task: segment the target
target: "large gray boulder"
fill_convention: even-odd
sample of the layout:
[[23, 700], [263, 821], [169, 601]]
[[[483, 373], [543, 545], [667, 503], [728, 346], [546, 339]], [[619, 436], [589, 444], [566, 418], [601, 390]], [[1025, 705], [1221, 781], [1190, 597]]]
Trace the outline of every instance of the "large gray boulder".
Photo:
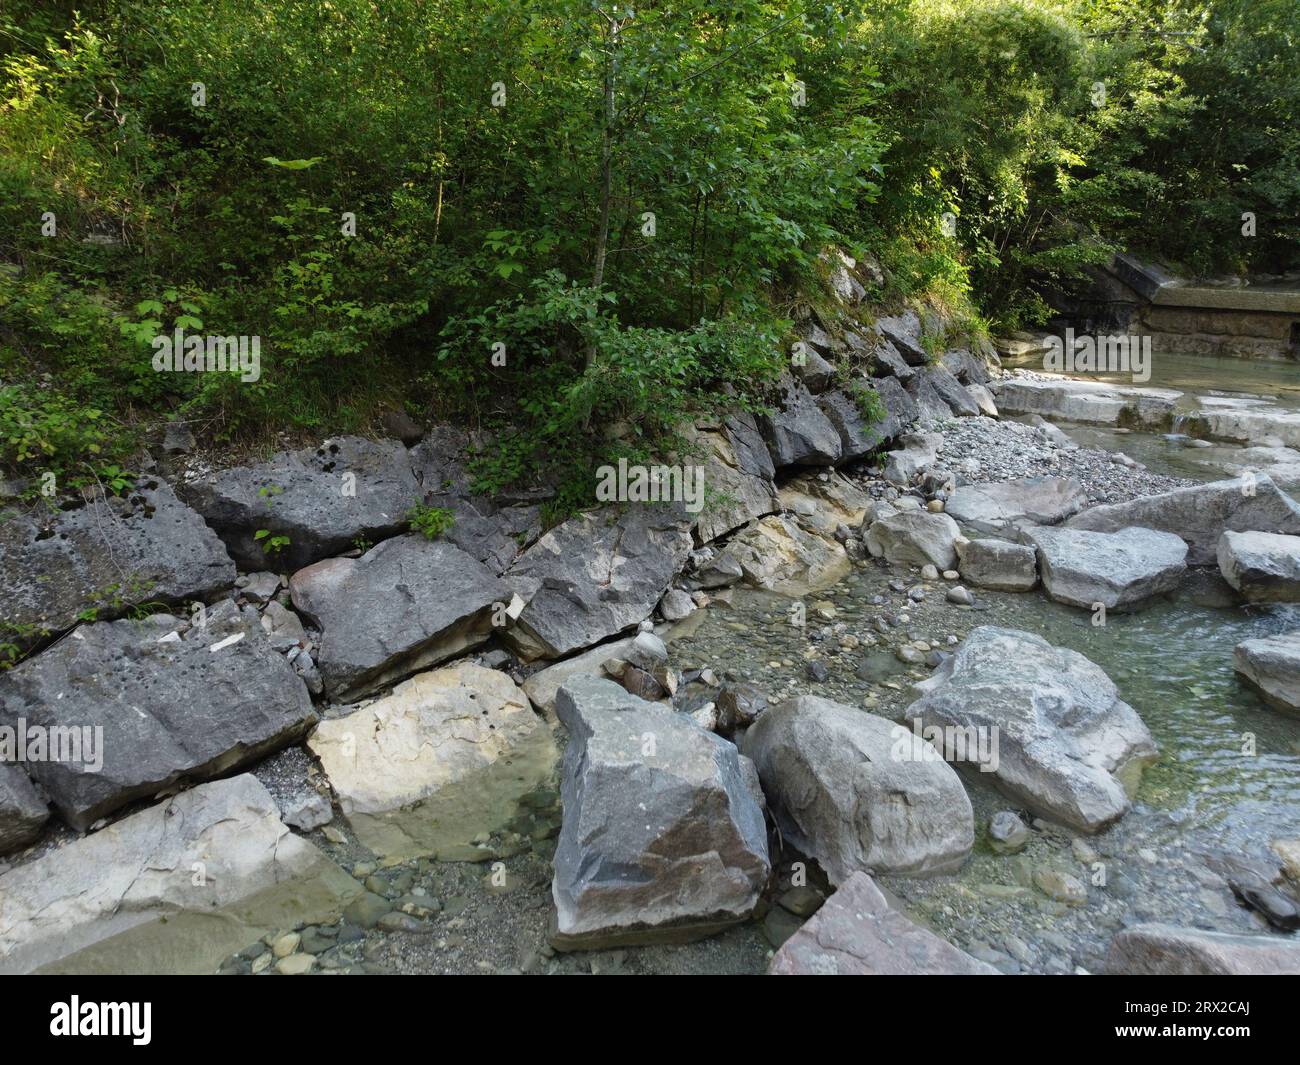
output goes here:
[[829, 391], [818, 398], [819, 407], [839, 435], [841, 446], [840, 464], [856, 461], [868, 455], [884, 438], [878, 425], [869, 422], [852, 396], [853, 388]]
[[19, 766], [0, 761], [0, 856], [26, 845], [38, 836], [49, 815], [46, 803], [41, 799], [24, 771]]
[[768, 975], [999, 975], [996, 969], [973, 958], [914, 922], [892, 907], [870, 877], [860, 871], [851, 875], [808, 921], [776, 951], [769, 966]]
[[866, 532], [865, 542], [872, 556], [881, 557], [894, 564], [933, 565], [940, 570], [952, 569], [956, 563], [956, 542], [961, 533], [957, 525], [947, 514], [915, 510], [906, 510], [889, 514], [871, 523]]
[[899, 381], [892, 378], [871, 379], [870, 384], [877, 394], [885, 411], [885, 419], [874, 428], [879, 432], [882, 441], [891, 441], [899, 437], [919, 419], [919, 409], [914, 400]]
[[1068, 528], [1031, 528], [1021, 534], [1038, 552], [1039, 569], [1045, 590], [1053, 600], [1092, 610], [1098, 602], [1110, 610], [1128, 610], [1176, 589], [1186, 570], [1187, 545], [1175, 534], [1134, 527], [1108, 533]]
[[[810, 347], [804, 353], [801, 360], [793, 364], [794, 375], [814, 394], [820, 394], [830, 387], [836, 375], [836, 367], [829, 362], [814, 348]], [[829, 338], [823, 334], [819, 337], [813, 339], [813, 343], [820, 341], [826, 341], [825, 350], [829, 350]]]
[[1128, 502], [1091, 508], [1071, 519], [1067, 524], [1073, 528], [1110, 532], [1133, 526], [1137, 526], [1175, 533], [1189, 544], [1188, 563], [1192, 565], [1215, 565], [1219, 541], [1225, 531], [1255, 531], [1300, 536], [1300, 508], [1266, 476], [1242, 477], [1179, 489], [1159, 495], [1138, 498]]
[[563, 823], [554, 860], [555, 921], [551, 941], [560, 950], [695, 939], [745, 919], [754, 909], [770, 873], [767, 833], [752, 767], [730, 743], [696, 725], [689, 716], [637, 698], [610, 680], [576, 675], [559, 690], [556, 711], [570, 733], [562, 768]]
[[841, 884], [857, 871], [883, 875], [922, 876], [955, 871], [967, 858], [975, 840], [972, 808], [959, 776], [932, 746], [904, 726], [823, 698], [803, 695], [784, 702], [760, 715], [743, 739], [743, 753], [753, 760], [784, 840], [819, 862], [833, 884]]
[[508, 575], [540, 585], [506, 637], [525, 658], [560, 658], [618, 634], [648, 618], [689, 555], [693, 542], [682, 513], [669, 505], [630, 504], [621, 508], [611, 507], [574, 516], [548, 532], [516, 561]]
[[1087, 503], [1086, 495], [1079, 481], [1073, 478], [1036, 477], [1012, 481], [961, 486], [956, 489], [945, 504], [945, 512], [962, 524], [980, 532], [995, 533], [1026, 524], [1053, 525], [1079, 512]]
[[542, 533], [539, 500], [548, 493], [540, 487], [495, 499], [473, 492], [470, 468], [472, 442], [468, 434], [454, 427], [442, 426], [429, 431], [409, 453], [409, 459], [422, 492], [421, 501], [424, 505], [444, 509], [451, 513], [453, 522], [441, 538], [455, 545], [496, 574], [504, 572], [523, 549]]
[[1241, 679], [1260, 694], [1269, 705], [1288, 713], [1300, 714], [1300, 630], [1267, 637], [1245, 640], [1234, 648], [1234, 670]]
[[1128, 809], [1143, 768], [1157, 757], [1156, 745], [1135, 710], [1122, 700], [1112, 680], [1090, 660], [1071, 650], [1054, 647], [1040, 636], [984, 625], [972, 631], [958, 649], [931, 676], [913, 687], [922, 696], [907, 709], [905, 718], [943, 729], [944, 739], [985, 735], [996, 740], [996, 764], [991, 777], [1005, 792], [1045, 818], [1085, 832], [1096, 832], [1115, 821]]
[[758, 416], [758, 425], [777, 469], [794, 465], [830, 466], [841, 460], [842, 448], [839, 433], [819, 407], [814, 397], [803, 384], [786, 375], [781, 384], [780, 410]]
[[1300, 536], [1284, 535], [1252, 531], [1246, 532], [1225, 531], [1220, 539], [1217, 550], [1217, 560], [1224, 579], [1247, 599], [1254, 602], [1300, 602]]
[[902, 356], [908, 365], [915, 367], [928, 365], [930, 357], [923, 344], [922, 337], [922, 326], [919, 316], [913, 310], [906, 310], [900, 314], [877, 319], [876, 329]]
[[0, 526], [0, 583], [6, 591], [0, 599], [0, 628], [7, 633], [5, 640], [26, 643], [23, 634], [59, 633], [87, 615], [106, 621], [145, 603], [179, 604], [207, 600], [234, 583], [237, 571], [223, 544], [197, 513], [179, 501], [165, 480], [143, 476], [123, 498], [98, 496], [91, 502], [66, 510], [38, 508], [27, 512], [10, 507]]
[[977, 416], [980, 412], [975, 400], [949, 371], [941, 365], [935, 364], [918, 368], [906, 386], [907, 391], [915, 398], [923, 420], [940, 421], [956, 416], [963, 417]]
[[[356, 541], [376, 542], [399, 533], [407, 527], [406, 514], [421, 498], [421, 487], [415, 477], [408, 451], [399, 440], [371, 441], [355, 436], [324, 441], [319, 447], [277, 453], [264, 463], [245, 467], [234, 467], [199, 476], [185, 484], [185, 495], [221, 537], [237, 561], [250, 568], [263, 569], [270, 562], [292, 570], [351, 549]], [[288, 536], [289, 543], [268, 556], [266, 546], [272, 536]], [[258, 530], [268, 530], [269, 536], [257, 539]]]
[[80, 626], [55, 646], [0, 675], [0, 725], [26, 729], [29, 741], [37, 727], [49, 738], [51, 755], [57, 737], [62, 757], [30, 762], [27, 768], [67, 822], [80, 831], [133, 800], [151, 796], [176, 783], [203, 780], [225, 774], [299, 739], [317, 720], [305, 684], [285, 658], [271, 649], [255, 610], [237, 611], [232, 604], [212, 609], [205, 625], [191, 627], [169, 615]]
[[316, 660], [327, 692], [334, 700], [345, 701], [378, 689], [451, 658], [485, 641], [494, 629], [494, 623], [506, 621], [513, 594], [509, 586], [460, 549], [446, 542], [432, 542], [417, 534], [409, 534], [382, 542], [359, 558], [331, 558], [297, 571], [289, 582], [294, 607], [323, 632]]
[[901, 385], [905, 385], [915, 375], [916, 370], [908, 364], [896, 347], [889, 341], [882, 338], [878, 346], [873, 350], [860, 337], [857, 351], [870, 355], [874, 361], [874, 371], [881, 376], [889, 376]]
[[521, 815], [542, 791], [553, 788], [558, 752], [549, 728], [533, 710], [527, 697], [504, 672], [463, 663], [420, 674], [396, 686], [392, 693], [351, 712], [322, 721], [307, 743], [319, 759], [342, 810], [359, 842], [381, 857], [404, 859], [433, 853], [443, 860], [474, 860], [488, 856], [474, 841], [498, 831]]
[[1300, 975], [1300, 939], [1271, 935], [1235, 935], [1149, 922], [1123, 930], [1112, 939], [1105, 958], [1105, 972], [1111, 975]]
[[1037, 583], [1037, 551], [1032, 546], [993, 539], [963, 540], [956, 541], [960, 574], [967, 583], [976, 587], [1015, 592], [1031, 590]]
[[966, 349], [956, 349], [945, 352], [940, 358], [940, 363], [965, 386], [984, 386], [989, 382], [990, 376], [988, 366], [983, 358]]
[[30, 863], [0, 874], [0, 973], [107, 975], [211, 974], [224, 959], [275, 932], [309, 923], [329, 923], [363, 889], [310, 842], [292, 834], [282, 822], [275, 801], [255, 777], [243, 775], [204, 784], [125, 818], [108, 829], [67, 844]]

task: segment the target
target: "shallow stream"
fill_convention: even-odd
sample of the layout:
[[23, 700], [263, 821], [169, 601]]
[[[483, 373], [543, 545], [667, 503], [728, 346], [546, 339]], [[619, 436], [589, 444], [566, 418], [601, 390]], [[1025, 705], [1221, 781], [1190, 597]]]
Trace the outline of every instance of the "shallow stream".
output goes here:
[[[714, 605], [671, 649], [681, 667], [709, 666], [755, 682], [775, 697], [786, 691], [812, 692], [898, 720], [911, 700], [910, 684], [929, 670], [902, 665], [886, 647], [894, 639], [916, 636], [940, 650], [978, 625], [992, 624], [1029, 631], [1088, 656], [1106, 671], [1149, 726], [1162, 756], [1145, 774], [1133, 809], [1111, 830], [1076, 844], [1071, 833], [1046, 826], [1019, 856], [995, 855], [984, 837], [989, 818], [1000, 809], [1025, 810], [999, 794], [987, 776], [964, 775], [976, 814], [977, 852], [957, 876], [920, 880], [888, 879], [887, 886], [947, 938], [1012, 971], [1097, 971], [1109, 937], [1126, 922], [1156, 920], [1236, 931], [1262, 930], [1260, 919], [1237, 905], [1222, 876], [1225, 858], [1276, 870], [1270, 840], [1300, 838], [1300, 721], [1270, 709], [1234, 678], [1232, 649], [1240, 640], [1300, 627], [1300, 607], [1248, 609], [1229, 606], [1217, 579], [1197, 578], [1180, 597], [1132, 615], [1110, 615], [1105, 627], [1093, 627], [1088, 612], [1053, 603], [1039, 591], [1022, 594], [977, 592], [977, 609], [953, 606], [944, 601], [940, 581], [923, 603], [913, 604], [888, 586], [899, 571], [870, 564], [806, 605], [807, 627], [791, 624], [789, 599], [768, 593], [738, 591], [728, 605]], [[1042, 864], [1068, 872], [1089, 886], [1087, 905], [1070, 906], [1049, 898], [1032, 886], [1033, 871]], [[827, 682], [816, 684], [805, 676], [805, 658], [820, 657], [831, 670]], [[882, 614], [900, 619], [896, 629], [881, 635], [874, 623]]]

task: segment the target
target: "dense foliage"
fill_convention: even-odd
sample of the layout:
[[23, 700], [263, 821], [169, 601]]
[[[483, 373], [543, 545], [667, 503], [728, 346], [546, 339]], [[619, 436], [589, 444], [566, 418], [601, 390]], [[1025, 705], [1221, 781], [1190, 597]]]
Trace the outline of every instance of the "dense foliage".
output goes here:
[[[743, 0], [629, 9], [583, 0], [260, 0], [96, 1], [8, 0], [0, 9], [0, 461], [12, 472], [93, 470], [124, 452], [134, 426], [182, 411], [212, 440], [257, 440], [270, 429], [339, 430], [365, 426], [385, 407], [456, 417], [499, 432], [480, 473], [489, 488], [558, 463], [576, 503], [596, 458], [645, 449], [702, 406], [752, 402], [781, 367], [793, 308], [811, 297], [827, 244], [879, 257], [890, 271], [881, 302], [923, 296], [1005, 326], [1043, 317], [1042, 293], [1123, 245], [1201, 272], [1294, 268], [1300, 228], [1300, 80], [1294, 59], [1300, 0], [991, 0]], [[261, 375], [155, 373], [150, 340], [176, 331], [261, 337]], [[1241, 236], [1242, 211], [1258, 213], [1258, 237]]]

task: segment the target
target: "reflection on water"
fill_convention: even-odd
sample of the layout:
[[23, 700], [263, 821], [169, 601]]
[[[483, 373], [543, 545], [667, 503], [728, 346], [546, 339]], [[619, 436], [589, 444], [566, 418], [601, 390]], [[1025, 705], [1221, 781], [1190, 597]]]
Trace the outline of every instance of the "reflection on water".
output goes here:
[[[1249, 394], [1268, 398], [1283, 406], [1300, 408], [1300, 363], [1288, 360], [1248, 359], [1174, 353], [1155, 353], [1151, 361], [1151, 377], [1141, 387], [1174, 389], [1204, 395], [1220, 394], [1233, 395]], [[1042, 356], [1004, 356], [1001, 361], [1005, 369], [1021, 368], [1041, 372], [1043, 368]], [[1079, 379], [1098, 380], [1119, 384], [1133, 384], [1130, 374], [1098, 373], [1074, 376]]]

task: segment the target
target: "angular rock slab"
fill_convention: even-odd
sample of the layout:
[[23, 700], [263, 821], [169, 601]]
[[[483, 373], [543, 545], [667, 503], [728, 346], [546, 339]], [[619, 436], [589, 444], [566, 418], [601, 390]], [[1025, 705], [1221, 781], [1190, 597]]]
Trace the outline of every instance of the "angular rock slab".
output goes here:
[[147, 476], [124, 498], [102, 498], [71, 510], [19, 512], [11, 508], [0, 526], [0, 584], [6, 591], [0, 599], [0, 622], [12, 632], [12, 627], [55, 633], [73, 627], [88, 608], [104, 621], [145, 602], [180, 603], [208, 599], [233, 584], [238, 573], [222, 542], [197, 513], [179, 501], [166, 481]]
[[1216, 565], [1219, 540], [1225, 531], [1256, 531], [1300, 536], [1300, 507], [1266, 476], [1236, 478], [1188, 487], [1123, 503], [1091, 508], [1069, 520], [1068, 527], [1108, 532], [1136, 526], [1174, 533], [1189, 544], [1189, 565]]
[[[423, 493], [423, 504], [449, 510], [453, 517], [452, 525], [440, 538], [455, 545], [499, 575], [509, 567], [524, 546], [534, 541], [541, 532], [540, 507], [531, 502], [516, 500], [506, 505], [472, 491], [472, 478], [468, 470], [474, 442], [467, 433], [449, 426], [441, 426], [430, 431], [409, 453], [410, 462]], [[539, 490], [525, 494], [525, 499], [539, 499], [544, 493]]]
[[1293, 714], [1300, 714], [1300, 630], [1268, 637], [1245, 640], [1234, 648], [1234, 670], [1241, 679], [1260, 694], [1267, 703], [1277, 709]]
[[885, 418], [879, 425], [871, 427], [879, 434], [882, 441], [891, 441], [901, 436], [917, 421], [920, 412], [914, 400], [898, 380], [891, 377], [872, 379], [869, 383], [879, 398], [885, 411]]
[[1270, 935], [1236, 935], [1192, 929], [1150, 922], [1127, 929], [1112, 938], [1104, 963], [1108, 975], [1300, 975], [1300, 939]]
[[907, 391], [915, 398], [923, 421], [943, 421], [954, 417], [973, 417], [980, 413], [977, 403], [952, 374], [940, 364], [919, 367], [906, 385]]
[[1109, 610], [1128, 610], [1176, 589], [1186, 571], [1187, 546], [1177, 535], [1134, 526], [1110, 534], [1070, 528], [1030, 528], [1021, 534], [1037, 550], [1039, 569], [1045, 590], [1051, 598], [1069, 605], [1092, 609], [1100, 602]]
[[610, 507], [574, 516], [545, 534], [512, 565], [509, 576], [538, 582], [540, 586], [506, 636], [523, 658], [559, 658], [607, 639], [647, 619], [689, 556], [693, 541], [681, 511], [666, 504], [629, 504], [622, 508]]
[[691, 434], [706, 455], [704, 478], [706, 498], [704, 509], [695, 519], [695, 540], [703, 545], [755, 519], [774, 512], [779, 506], [774, 482], [775, 470], [765, 445], [750, 414], [730, 417], [720, 431], [701, 430]]
[[[918, 412], [915, 401], [893, 377], [874, 380], [859, 380], [820, 396], [817, 403], [840, 436], [842, 454], [837, 464], [842, 465], [862, 459], [886, 442], [899, 436], [918, 418]], [[872, 392], [884, 416], [878, 421], [869, 421], [863, 412], [861, 400], [865, 396], [869, 402]]]
[[792, 596], [799, 596], [831, 587], [851, 572], [852, 564], [843, 546], [831, 538], [786, 515], [773, 515], [754, 523], [734, 536], [727, 546], [726, 553], [740, 565], [745, 581], [752, 586]]
[[961, 576], [968, 583], [976, 587], [1015, 592], [1031, 590], [1037, 583], [1037, 551], [1032, 546], [991, 539], [957, 541], [957, 551]]
[[906, 710], [906, 720], [920, 719], [924, 727], [990, 730], [982, 734], [997, 738], [997, 767], [990, 775], [1002, 790], [1045, 818], [1091, 834], [1105, 827], [1127, 812], [1143, 768], [1158, 757], [1154, 741], [1135, 710], [1121, 699], [1113, 682], [1096, 664], [1072, 650], [1055, 647], [1034, 634], [982, 625], [971, 632], [956, 651], [928, 678], [913, 687], [922, 696]]
[[895, 564], [933, 565], [940, 570], [952, 569], [957, 562], [956, 544], [960, 531], [956, 523], [944, 513], [931, 513], [926, 511], [908, 510], [889, 514], [873, 522], [868, 528], [864, 539], [870, 553]]
[[572, 677], [584, 674], [603, 677], [602, 664], [611, 659], [627, 660], [628, 652], [637, 637], [630, 636], [599, 645], [572, 657], [554, 663], [530, 675], [524, 680], [522, 688], [535, 708], [549, 720], [555, 720], [555, 702], [560, 687]]
[[293, 835], [281, 821], [275, 801], [257, 779], [248, 774], [200, 785], [0, 876], [0, 973], [123, 974], [211, 974], [226, 957], [244, 949], [274, 931], [309, 923], [329, 923], [363, 889], [310, 842]]
[[1283, 535], [1271, 533], [1225, 531], [1218, 544], [1217, 560], [1224, 579], [1251, 602], [1300, 602], [1300, 536]]
[[330, 780], [342, 811], [361, 843], [382, 857], [406, 858], [434, 854], [443, 860], [480, 860], [489, 854], [472, 843], [479, 835], [495, 833], [528, 810], [523, 802], [554, 786], [559, 754], [549, 727], [533, 710], [527, 697], [506, 674], [467, 663], [420, 674], [396, 686], [392, 693], [349, 714], [323, 721], [307, 742]]
[[842, 447], [839, 433], [823, 412], [807, 388], [787, 375], [782, 384], [781, 408], [770, 415], [759, 415], [758, 425], [766, 442], [774, 464], [778, 469], [793, 465], [830, 466], [842, 458]]
[[[222, 538], [236, 560], [251, 568], [265, 568], [269, 561], [292, 570], [351, 549], [358, 539], [376, 543], [407, 528], [406, 513], [421, 499], [421, 487], [415, 477], [408, 451], [399, 440], [371, 441], [355, 436], [324, 441], [319, 447], [278, 453], [265, 463], [221, 470], [187, 483], [184, 494]], [[270, 556], [255, 535], [261, 530], [289, 537], [289, 544]]]
[[579, 675], [560, 688], [556, 708], [571, 737], [564, 756], [562, 790], [564, 819], [554, 860], [555, 921], [550, 942], [561, 950], [696, 939], [745, 919], [753, 911], [770, 873], [766, 826], [751, 766], [730, 743], [696, 725], [688, 716], [632, 696], [612, 681]]
[[382, 542], [359, 558], [331, 558], [301, 569], [290, 580], [293, 605], [323, 632], [316, 660], [329, 697], [342, 701], [368, 693], [447, 660], [485, 641], [493, 630], [493, 617], [502, 617], [514, 594], [509, 587], [470, 555], [451, 544], [410, 534]]
[[1077, 513], [1087, 505], [1086, 495], [1079, 481], [1073, 478], [1039, 477], [1013, 481], [961, 486], [956, 489], [946, 503], [944, 511], [961, 524], [984, 533], [1003, 532], [1019, 524], [1054, 525]]
[[972, 807], [957, 773], [932, 746], [903, 726], [823, 698], [801, 695], [760, 714], [743, 739], [743, 753], [754, 761], [768, 802], [781, 827], [783, 839], [819, 862], [834, 885], [844, 883], [854, 872], [921, 877], [955, 871], [968, 857], [975, 838]]
[[270, 647], [255, 610], [237, 611], [232, 607], [212, 610], [205, 628], [192, 627], [181, 637], [173, 635], [183, 623], [169, 615], [80, 626], [58, 644], [0, 676], [0, 726], [65, 730], [63, 736], [79, 742], [59, 760], [30, 761], [25, 768], [45, 789], [62, 818], [80, 831], [132, 800], [151, 796], [174, 783], [210, 779], [242, 766], [297, 740], [317, 721], [307, 689], [291, 665]]
[[999, 975], [996, 969], [973, 958], [892, 908], [870, 876], [860, 872], [851, 875], [808, 921], [776, 952], [769, 966], [768, 975]]
[[915, 367], [928, 365], [930, 357], [924, 346], [922, 339], [922, 326], [919, 316], [913, 310], [906, 310], [899, 315], [880, 318], [876, 324], [877, 331], [899, 351], [908, 365]]
[[20, 767], [0, 761], [0, 856], [24, 846], [36, 839], [49, 816], [47, 805], [40, 797], [26, 774]]

